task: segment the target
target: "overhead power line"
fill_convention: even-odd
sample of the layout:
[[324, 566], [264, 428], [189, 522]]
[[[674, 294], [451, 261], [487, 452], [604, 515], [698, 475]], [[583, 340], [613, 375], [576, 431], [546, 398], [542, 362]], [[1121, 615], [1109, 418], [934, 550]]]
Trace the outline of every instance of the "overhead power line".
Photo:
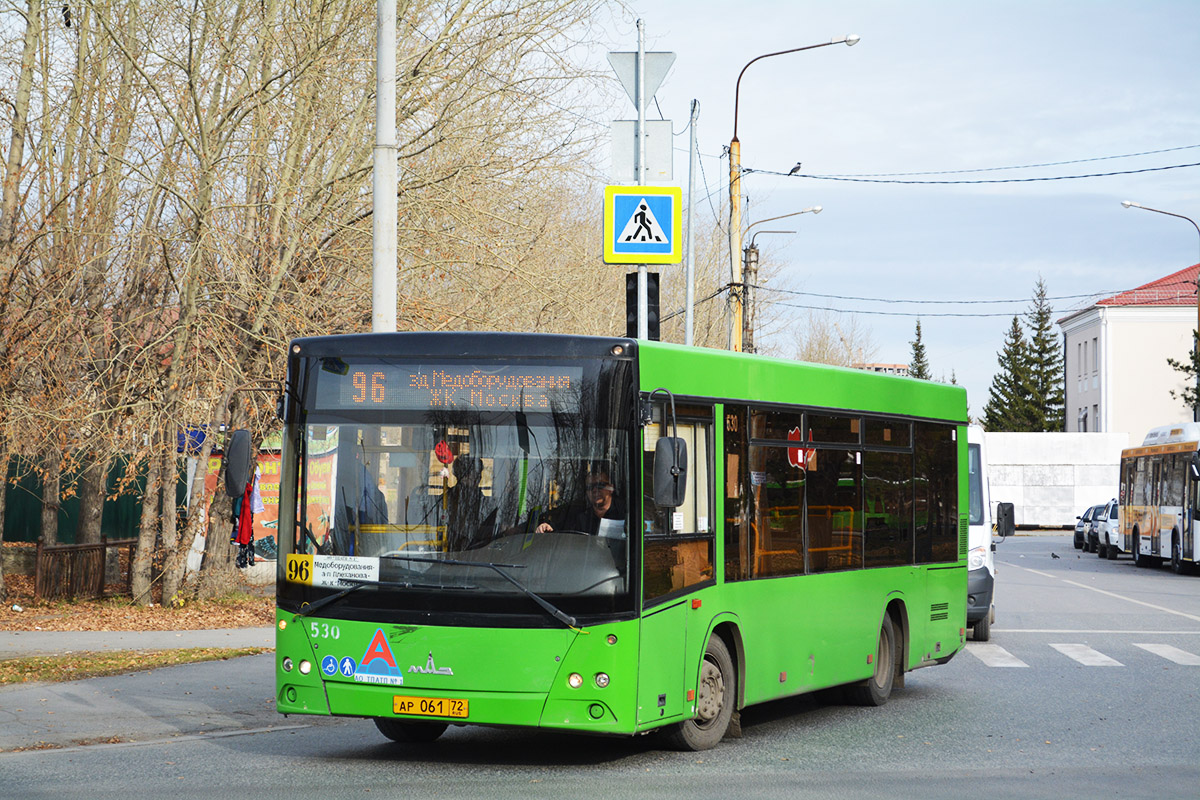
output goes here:
[[917, 176], [923, 175], [958, 174], [1028, 169], [1041, 168], [1116, 159], [1130, 158], [1196, 148], [1200, 148], [1200, 144], [1182, 146], [1133, 153], [1022, 165], [965, 169], [916, 172], [881, 173], [858, 173], [836, 174], [827, 177], [860, 178], [883, 178]]
[[767, 174], [786, 177], [849, 182], [876, 183], [949, 185], [962, 184], [994, 184], [1055, 181], [1137, 174], [1142, 173], [1200, 166], [1200, 162], [1194, 163], [1101, 173], [1074, 175], [1023, 178], [962, 180], [905, 180], [858, 177], [845, 177], [799, 173], [790, 174], [771, 170], [743, 169], [743, 174]]

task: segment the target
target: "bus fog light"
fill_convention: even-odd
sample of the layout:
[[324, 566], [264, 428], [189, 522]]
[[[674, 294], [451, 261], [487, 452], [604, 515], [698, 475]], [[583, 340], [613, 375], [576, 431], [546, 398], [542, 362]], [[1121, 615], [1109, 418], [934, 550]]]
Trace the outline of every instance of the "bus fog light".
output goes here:
[[299, 664], [299, 670], [300, 674], [304, 675], [308, 675], [311, 671], [312, 665], [308, 660], [301, 660]]
[[594, 679], [595, 685], [600, 688], [606, 688], [610, 682], [610, 678], [608, 674], [602, 672], [595, 674]]
[[287, 626], [287, 621], [282, 619], [278, 623], [278, 629], [281, 631], [285, 630]]
[[578, 673], [571, 673], [568, 678], [568, 685], [573, 689], [579, 689], [583, 684], [583, 677]]
[[290, 672], [293, 668], [293, 660], [289, 657], [284, 657], [282, 661], [282, 669], [286, 672]]
[[606, 640], [609, 645], [615, 645], [617, 642], [617, 638], [615, 634], [609, 634]]

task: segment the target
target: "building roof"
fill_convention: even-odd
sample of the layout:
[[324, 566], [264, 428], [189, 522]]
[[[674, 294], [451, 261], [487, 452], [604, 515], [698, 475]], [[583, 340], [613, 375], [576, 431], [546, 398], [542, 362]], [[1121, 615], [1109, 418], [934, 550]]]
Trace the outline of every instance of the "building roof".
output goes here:
[[1200, 263], [1185, 268], [1175, 273], [1107, 298], [1097, 301], [1096, 305], [1105, 306], [1145, 306], [1149, 305], [1170, 306], [1197, 306], [1197, 279], [1200, 274]]

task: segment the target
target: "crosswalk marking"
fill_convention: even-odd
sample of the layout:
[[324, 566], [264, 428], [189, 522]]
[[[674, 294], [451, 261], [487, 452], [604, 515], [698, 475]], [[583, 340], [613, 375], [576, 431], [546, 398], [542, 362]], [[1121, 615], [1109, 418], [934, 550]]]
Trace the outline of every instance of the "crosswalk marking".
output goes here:
[[1052, 643], [1050, 646], [1072, 659], [1086, 666], [1124, 666], [1122, 663], [1103, 654], [1086, 645], [1069, 643], [1061, 644]]
[[979, 659], [986, 665], [992, 667], [1028, 667], [1029, 665], [1014, 656], [999, 645], [978, 643], [968, 645], [967, 651]]
[[[1076, 643], [1050, 643], [1050, 647], [1082, 665], [1092, 667], [1122, 667], [1127, 665], [1084, 644]], [[989, 667], [1007, 667], [1026, 668], [1028, 664], [999, 645], [969, 642], [964, 649]], [[1133, 643], [1134, 646], [1179, 665], [1186, 666], [1200, 666], [1200, 655], [1195, 654], [1167, 644], [1151, 643]]]
[[1136, 647], [1140, 648], [1178, 664], [1188, 666], [1200, 666], [1200, 656], [1191, 653], [1169, 645], [1164, 644], [1134, 643]]

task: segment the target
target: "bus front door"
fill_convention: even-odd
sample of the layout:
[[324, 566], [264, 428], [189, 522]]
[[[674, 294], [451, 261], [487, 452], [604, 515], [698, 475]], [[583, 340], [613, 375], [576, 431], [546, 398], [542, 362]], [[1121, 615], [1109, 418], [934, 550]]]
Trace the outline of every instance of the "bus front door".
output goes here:
[[680, 718], [683, 713], [685, 697], [684, 687], [686, 628], [686, 601], [680, 600], [645, 613], [641, 621], [638, 685], [637, 722], [639, 727]]

